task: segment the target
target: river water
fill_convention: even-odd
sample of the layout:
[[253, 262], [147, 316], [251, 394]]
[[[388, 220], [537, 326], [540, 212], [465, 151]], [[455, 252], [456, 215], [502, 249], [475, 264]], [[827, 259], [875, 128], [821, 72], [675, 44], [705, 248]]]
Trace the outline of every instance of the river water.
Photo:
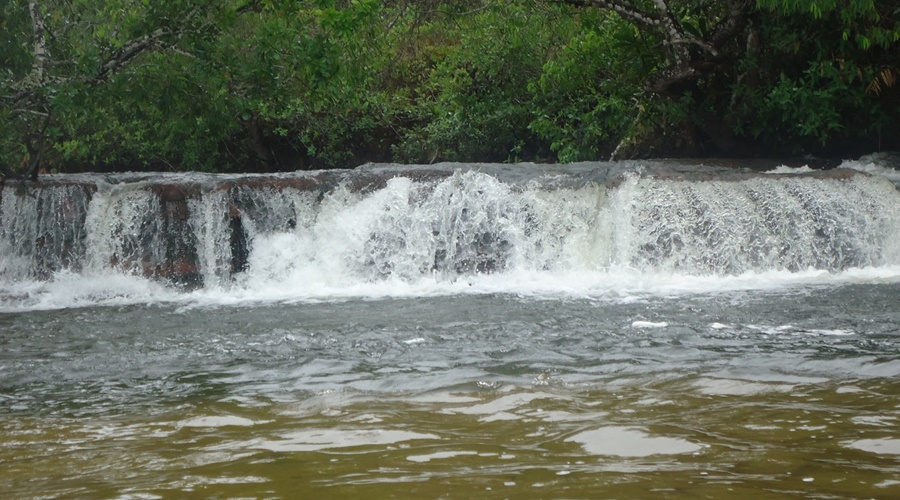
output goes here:
[[[494, 175], [459, 173], [427, 187], [428, 196], [413, 196], [416, 184], [401, 178], [372, 193], [334, 193], [319, 200], [314, 216], [302, 215], [296, 195], [290, 228], [245, 220], [251, 242], [246, 271], [226, 278], [207, 267], [202, 287], [181, 288], [105, 264], [58, 270], [51, 277], [31, 275], [12, 249], [0, 261], [0, 489], [8, 498], [547, 498], [898, 498], [900, 492], [900, 193], [880, 174], [835, 181], [807, 177], [693, 182], [633, 177], [607, 190], [596, 186], [511, 189]], [[122, 218], [122, 208], [104, 215], [87, 210], [85, 263], [111, 225], [109, 217]], [[448, 219], [444, 214], [469, 184], [479, 187]], [[4, 225], [12, 227], [14, 194], [4, 191]], [[458, 226], [453, 246], [440, 242], [448, 224]], [[115, 205], [100, 190], [89, 206]], [[198, 202], [192, 215], [207, 217], [209, 206]], [[506, 228], [489, 238], [482, 236], [487, 226]]]

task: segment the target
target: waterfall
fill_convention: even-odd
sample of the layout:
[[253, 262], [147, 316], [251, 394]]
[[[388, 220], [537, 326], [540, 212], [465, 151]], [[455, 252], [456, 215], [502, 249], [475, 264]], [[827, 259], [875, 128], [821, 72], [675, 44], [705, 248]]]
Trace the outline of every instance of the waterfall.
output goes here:
[[165, 175], [49, 176], [37, 184], [7, 181], [0, 194], [0, 300], [4, 283], [53, 280], [58, 273], [139, 276], [182, 290], [243, 290], [273, 287], [344, 289], [374, 283], [455, 282], [479, 277], [532, 273], [554, 275], [627, 271], [636, 275], [735, 276], [745, 273], [827, 271], [900, 265], [900, 193], [886, 177], [844, 170], [785, 174], [671, 165], [581, 164], [570, 166], [445, 165], [434, 167], [367, 166], [350, 172], [317, 172], [267, 176]]
[[87, 209], [91, 198], [92, 186], [74, 184], [48, 185], [40, 189], [31, 189], [27, 186], [4, 186], [0, 198], [0, 279], [46, 278], [59, 271], [66, 269], [80, 270], [86, 253], [85, 224]]
[[848, 180], [799, 177], [777, 178], [756, 178], [738, 182], [685, 182], [661, 181], [648, 178], [630, 178], [614, 193], [612, 207], [619, 213], [615, 216], [616, 262], [641, 268], [707, 274], [737, 274], [750, 271], [784, 270], [797, 271], [809, 268], [837, 271], [853, 267], [877, 266], [898, 263], [897, 244], [900, 233], [897, 191], [884, 179], [860, 176]]

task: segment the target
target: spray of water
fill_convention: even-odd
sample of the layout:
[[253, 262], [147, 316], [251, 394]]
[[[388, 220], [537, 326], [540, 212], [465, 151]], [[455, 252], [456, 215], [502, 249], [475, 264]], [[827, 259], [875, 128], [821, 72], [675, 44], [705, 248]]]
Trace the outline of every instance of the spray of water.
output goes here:
[[[635, 171], [605, 183], [582, 175], [576, 183], [535, 177], [511, 180], [479, 168], [461, 168], [454, 172], [422, 179], [396, 174], [369, 186], [347, 181], [313, 189], [305, 184], [220, 182], [216, 177], [192, 178], [177, 188], [170, 178], [137, 182], [96, 182], [94, 188], [62, 183], [25, 193], [19, 187], [5, 186], [0, 201], [0, 303], [13, 307], [62, 302], [55, 294], [86, 291], [80, 302], [110, 303], [149, 300], [209, 300], [228, 303], [249, 300], [326, 300], [343, 296], [424, 295], [450, 293], [532, 292], [629, 295], [630, 291], [712, 290], [722, 287], [764, 286], [768, 283], [852, 278], [896, 279], [900, 265], [900, 193], [882, 176], [750, 175], [739, 178], [659, 176]], [[91, 280], [92, 286], [72, 285], [79, 280]]]

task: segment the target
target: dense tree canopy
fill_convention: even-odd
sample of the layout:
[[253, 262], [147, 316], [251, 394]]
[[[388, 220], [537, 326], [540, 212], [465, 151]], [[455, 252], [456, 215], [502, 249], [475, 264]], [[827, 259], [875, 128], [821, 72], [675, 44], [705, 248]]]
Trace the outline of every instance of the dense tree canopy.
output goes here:
[[661, 155], [756, 156], [798, 154], [848, 155], [900, 146], [900, 0], [424, 0], [174, 0], [160, 3], [141, 0], [13, 0], [0, 7], [0, 166], [4, 175], [36, 175], [38, 171], [123, 170], [284, 170], [354, 166], [365, 161], [514, 160], [567, 161]]

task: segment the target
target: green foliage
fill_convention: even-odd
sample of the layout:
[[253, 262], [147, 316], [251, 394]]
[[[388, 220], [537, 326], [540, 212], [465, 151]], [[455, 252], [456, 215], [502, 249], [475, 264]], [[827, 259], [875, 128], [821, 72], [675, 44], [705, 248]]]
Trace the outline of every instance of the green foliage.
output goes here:
[[541, 75], [543, 62], [564, 40], [563, 36], [571, 31], [571, 21], [553, 12], [535, 11], [522, 2], [505, 2], [487, 5], [484, 9], [425, 27], [419, 35], [425, 45], [436, 39], [445, 47], [425, 46], [432, 64], [425, 67], [417, 104], [421, 126], [411, 132], [397, 148], [398, 157], [408, 161], [460, 160], [505, 161], [542, 154], [545, 149], [540, 139], [529, 127], [534, 115], [533, 95], [528, 89]]
[[[760, 8], [772, 16], [763, 18], [762, 35], [767, 42], [764, 52], [743, 62], [765, 81], [755, 85], [740, 84], [735, 86], [734, 93], [742, 104], [737, 110], [745, 119], [735, 127], [738, 131], [759, 139], [766, 147], [793, 152], [813, 151], [834, 144], [842, 145], [850, 142], [869, 141], [869, 147], [878, 147], [870, 141], [893, 129], [895, 133], [900, 115], [895, 88], [891, 90], [893, 70], [900, 67], [900, 2], [886, 2], [839, 0], [759, 0]], [[889, 75], [883, 83], [882, 75]]]
[[0, 69], [0, 81], [6, 81], [11, 78], [24, 76], [30, 68], [31, 60], [26, 41], [15, 35], [19, 33], [30, 32], [30, 21], [26, 3], [13, 1], [0, 6]]
[[640, 37], [636, 29], [616, 16], [595, 12], [584, 16], [581, 20], [582, 26], [554, 58], [545, 63], [541, 78], [530, 87], [536, 96], [536, 117], [530, 125], [531, 129], [550, 142], [550, 148], [562, 162], [593, 160], [609, 156], [623, 136], [632, 132], [631, 128], [638, 114], [642, 83], [655, 65], [657, 57]]
[[[900, 0], [758, 0], [754, 3], [734, 1], [669, 0], [670, 14], [687, 38], [685, 44], [668, 43], [664, 32], [612, 11], [540, 0], [424, 0], [420, 2], [360, 0], [48, 0], [39, 2], [48, 62], [42, 67], [35, 56], [34, 24], [26, 1], [7, 2], [0, 7], [0, 167], [23, 171], [36, 163], [49, 170], [281, 170], [354, 166], [367, 161], [573, 161], [606, 158], [624, 144], [633, 146], [630, 154], [773, 154], [839, 151], [846, 146], [873, 149], [900, 143]], [[675, 52], [697, 72], [664, 88], [652, 85], [672, 71]], [[738, 34], [716, 40], [716, 27], [738, 7]], [[651, 2], [628, 2], [632, 7], [657, 12]]]
[[[758, 7], [765, 12], [775, 13], [785, 16], [810, 16], [817, 22], [826, 22], [830, 24], [829, 39], [833, 39], [834, 28], [840, 29], [842, 50], [847, 50], [851, 45], [863, 51], [879, 48], [889, 49], [900, 40], [900, 4], [894, 0], [879, 1], [871, 0], [758, 0]], [[815, 23], [807, 26], [816, 27]]]
[[[354, 2], [345, 8], [337, 8], [330, 2], [272, 2], [264, 7], [257, 17], [240, 19], [239, 29], [224, 36], [213, 58], [212, 71], [221, 80], [236, 108], [236, 118], [246, 132], [247, 149], [252, 150], [256, 160], [277, 168], [279, 149], [290, 151], [304, 164], [319, 167], [343, 166], [354, 157], [353, 147], [366, 141], [366, 135], [381, 124], [381, 96], [373, 86], [372, 68], [381, 55], [379, 34], [372, 30], [379, 13], [379, 2], [367, 0]], [[248, 38], [256, 43], [247, 47]]]
[[[774, 84], [763, 89], [751, 100], [755, 117], [750, 133], [771, 145], [800, 152], [804, 147], [808, 149], [816, 142], [825, 146], [829, 140], [839, 135], [866, 135], [872, 128], [884, 124], [887, 117], [877, 104], [877, 99], [863, 91], [865, 74], [852, 64], [838, 64], [828, 61], [815, 61], [794, 78], [782, 72]], [[861, 110], [866, 116], [860, 115]]]

